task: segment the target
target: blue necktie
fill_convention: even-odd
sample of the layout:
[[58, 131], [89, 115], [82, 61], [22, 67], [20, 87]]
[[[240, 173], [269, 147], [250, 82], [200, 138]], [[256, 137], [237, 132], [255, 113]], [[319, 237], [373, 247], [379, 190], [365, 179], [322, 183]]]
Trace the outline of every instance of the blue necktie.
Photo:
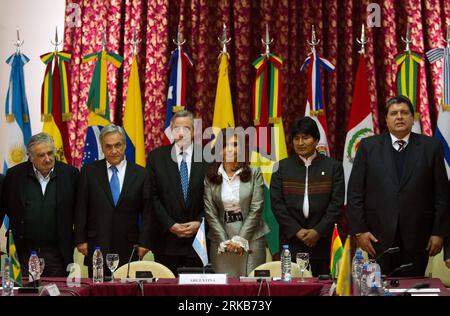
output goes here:
[[112, 176], [110, 180], [110, 187], [114, 204], [115, 207], [119, 198], [120, 192], [120, 185], [117, 173], [118, 171], [116, 167], [117, 166], [111, 166], [110, 168], [112, 172]]
[[180, 167], [180, 176], [183, 194], [185, 202], [187, 201], [188, 189], [189, 184], [188, 171], [187, 164], [185, 160], [185, 156], [182, 152], [181, 155], [183, 155], [183, 158]]

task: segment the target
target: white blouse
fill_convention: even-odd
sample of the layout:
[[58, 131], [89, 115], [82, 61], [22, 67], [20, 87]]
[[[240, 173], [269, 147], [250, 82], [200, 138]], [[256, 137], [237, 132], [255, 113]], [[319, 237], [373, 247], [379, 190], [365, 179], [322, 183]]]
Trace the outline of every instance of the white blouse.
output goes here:
[[230, 179], [227, 174], [223, 167], [223, 163], [219, 167], [218, 172], [223, 178], [221, 189], [221, 196], [224, 208], [225, 211], [240, 212], [241, 210], [239, 199], [240, 178], [239, 175], [242, 171], [242, 169], [237, 170]]

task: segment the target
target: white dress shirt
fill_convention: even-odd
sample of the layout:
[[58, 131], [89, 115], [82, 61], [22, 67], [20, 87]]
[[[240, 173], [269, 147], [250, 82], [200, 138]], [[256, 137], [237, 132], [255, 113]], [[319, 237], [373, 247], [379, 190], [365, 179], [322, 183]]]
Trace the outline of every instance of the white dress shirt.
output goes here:
[[[116, 167], [118, 171], [117, 174], [119, 180], [120, 188], [120, 192], [121, 192], [123, 185], [125, 174], [127, 162], [126, 159], [123, 159]], [[107, 167], [108, 177], [109, 183], [111, 180], [111, 178], [113, 174], [112, 170], [109, 168], [112, 166], [109, 162], [105, 162], [107, 163]]]
[[183, 151], [176, 145], [175, 146], [177, 161], [178, 166], [178, 170], [180, 170], [181, 163], [183, 158], [184, 155], [187, 166], [188, 170], [188, 179], [190, 178], [191, 166], [192, 157], [193, 153], [193, 145], [191, 144], [188, 148]]
[[231, 178], [227, 174], [223, 167], [223, 163], [219, 167], [218, 172], [223, 178], [221, 189], [221, 195], [224, 208], [225, 211], [230, 211], [234, 213], [241, 211], [239, 200], [240, 200], [239, 194], [240, 184], [240, 176], [239, 176], [242, 171], [242, 169], [237, 170]]
[[309, 167], [312, 163], [313, 159], [315, 159], [317, 155], [317, 152], [314, 152], [314, 154], [307, 158], [305, 158], [299, 155], [300, 159], [304, 162], [306, 168], [305, 183], [304, 199], [303, 204], [303, 214], [305, 218], [309, 218], [309, 205], [308, 186], [308, 173]]
[[54, 166], [47, 175], [45, 178], [37, 169], [36, 169], [34, 165], [33, 166], [34, 172], [36, 176], [36, 177], [39, 182], [41, 186], [42, 194], [45, 195], [45, 193], [46, 187], [49, 182], [51, 178], [51, 176], [54, 170]]
[[405, 141], [405, 145], [404, 145], [403, 149], [407, 147], [409, 141], [410, 133], [403, 138], [401, 139], [399, 139], [392, 134], [390, 133], [393, 148], [398, 151], [399, 147], [399, 144], [397, 142], [398, 140], [402, 140]]

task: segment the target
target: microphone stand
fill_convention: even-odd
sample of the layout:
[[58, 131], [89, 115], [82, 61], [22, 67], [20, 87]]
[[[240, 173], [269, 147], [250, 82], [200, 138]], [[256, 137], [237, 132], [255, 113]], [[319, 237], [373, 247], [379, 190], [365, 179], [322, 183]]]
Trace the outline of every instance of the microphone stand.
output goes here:
[[386, 250], [376, 257], [375, 261], [378, 262], [379, 259], [386, 254], [392, 254], [400, 251], [400, 248], [398, 247], [393, 247], [386, 249]]
[[135, 250], [138, 246], [139, 245], [133, 245], [133, 249], [129, 258], [127, 266], [127, 275], [126, 277], [128, 280], [129, 276], [130, 266], [132, 258], [134, 254]]
[[429, 282], [419, 282], [421, 283], [417, 283], [411, 288], [406, 289], [405, 291], [398, 295], [401, 296], [411, 296], [411, 293], [409, 291], [412, 289], [418, 289], [429, 288], [430, 284]]

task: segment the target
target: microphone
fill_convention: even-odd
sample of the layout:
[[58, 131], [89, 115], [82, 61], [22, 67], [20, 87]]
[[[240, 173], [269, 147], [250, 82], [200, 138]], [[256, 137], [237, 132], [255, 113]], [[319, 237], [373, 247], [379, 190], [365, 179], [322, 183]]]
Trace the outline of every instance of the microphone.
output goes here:
[[411, 288], [406, 289], [405, 291], [398, 295], [401, 296], [411, 296], [411, 293], [409, 291], [412, 289], [418, 289], [429, 288], [430, 284], [429, 282], [419, 282], [421, 283], [417, 283]]
[[386, 250], [377, 256], [375, 260], [378, 262], [378, 261], [383, 255], [388, 254], [392, 254], [400, 251], [400, 248], [398, 247], [393, 247], [386, 249]]
[[391, 271], [387, 276], [388, 277], [392, 276], [393, 275], [398, 272], [401, 272], [406, 271], [412, 268], [415, 265], [412, 263], [408, 263], [400, 266]]
[[133, 249], [129, 258], [127, 266], [127, 274], [126, 278], [128, 279], [129, 278], [130, 264], [136, 248], [140, 245], [136, 244], [134, 246], [133, 244]]

